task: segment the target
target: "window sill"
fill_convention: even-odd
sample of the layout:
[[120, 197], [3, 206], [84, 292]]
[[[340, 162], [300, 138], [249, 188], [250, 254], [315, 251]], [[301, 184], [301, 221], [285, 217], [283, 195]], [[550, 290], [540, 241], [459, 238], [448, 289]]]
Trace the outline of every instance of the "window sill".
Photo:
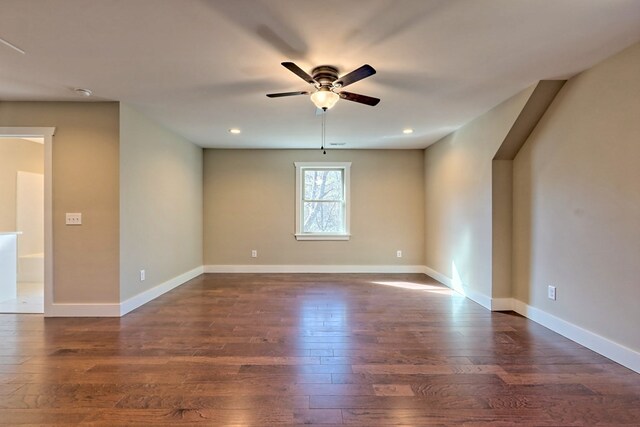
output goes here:
[[328, 241], [346, 241], [350, 240], [350, 234], [295, 234], [296, 240], [318, 240], [323, 241], [321, 240]]

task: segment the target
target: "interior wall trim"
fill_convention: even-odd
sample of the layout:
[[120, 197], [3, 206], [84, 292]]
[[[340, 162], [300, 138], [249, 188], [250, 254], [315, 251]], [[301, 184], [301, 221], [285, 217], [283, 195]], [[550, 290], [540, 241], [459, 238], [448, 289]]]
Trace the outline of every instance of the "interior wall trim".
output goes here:
[[120, 303], [120, 308], [119, 315], [122, 316], [173, 289], [202, 274], [203, 274], [203, 266], [200, 266], [177, 276], [154, 287], [140, 293]]
[[54, 312], [59, 309], [53, 305], [54, 286], [53, 269], [54, 265], [53, 238], [53, 138], [56, 131], [56, 127], [0, 127], [0, 136], [15, 137], [42, 137], [44, 140], [44, 312], [45, 316], [55, 316]]
[[586, 329], [562, 319], [540, 309], [536, 308], [516, 299], [512, 299], [512, 310], [533, 321], [555, 332], [628, 368], [636, 372], [640, 373], [640, 353]]
[[491, 311], [515, 311], [513, 304], [514, 300], [513, 298], [492, 298], [491, 303]]
[[440, 282], [453, 290], [475, 302], [487, 309], [492, 311], [492, 301], [490, 297], [472, 289], [463, 283], [457, 283], [451, 278], [429, 267], [424, 266], [424, 274]]
[[49, 305], [48, 309], [45, 314], [45, 317], [120, 317], [120, 303], [105, 303], [101, 304], [87, 303], [54, 303]]
[[173, 289], [202, 274], [203, 272], [203, 267], [199, 266], [138, 294], [120, 303], [106, 303], [102, 304], [84, 303], [55, 303], [50, 306], [48, 312], [44, 315], [47, 317], [120, 317]]
[[425, 273], [424, 266], [418, 265], [204, 265], [204, 273]]
[[523, 316], [575, 342], [636, 372], [640, 373], [640, 353], [592, 332], [525, 303], [514, 298], [492, 298], [470, 290], [463, 285], [461, 291], [459, 286], [455, 286], [453, 279], [426, 266], [426, 274], [475, 302], [492, 311], [514, 311]]
[[640, 353], [567, 321], [513, 298], [492, 298], [456, 284], [454, 280], [426, 266], [412, 265], [403, 266], [363, 265], [208, 265], [195, 268], [128, 299], [122, 303], [92, 304], [51, 304], [47, 317], [120, 317], [171, 290], [204, 273], [423, 273], [437, 280], [462, 295], [492, 311], [514, 311], [531, 320], [640, 374]]

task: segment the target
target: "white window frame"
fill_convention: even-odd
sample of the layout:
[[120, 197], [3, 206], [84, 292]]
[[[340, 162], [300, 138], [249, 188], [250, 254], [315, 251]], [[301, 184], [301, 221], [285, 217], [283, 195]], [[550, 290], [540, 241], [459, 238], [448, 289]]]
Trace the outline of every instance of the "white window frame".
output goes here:
[[[294, 162], [296, 170], [296, 229], [295, 236], [297, 240], [350, 240], [350, 172], [351, 162]], [[344, 216], [344, 232], [340, 233], [305, 233], [302, 229], [304, 221], [302, 203], [304, 178], [304, 170], [309, 170], [328, 169], [339, 169], [343, 171]]]

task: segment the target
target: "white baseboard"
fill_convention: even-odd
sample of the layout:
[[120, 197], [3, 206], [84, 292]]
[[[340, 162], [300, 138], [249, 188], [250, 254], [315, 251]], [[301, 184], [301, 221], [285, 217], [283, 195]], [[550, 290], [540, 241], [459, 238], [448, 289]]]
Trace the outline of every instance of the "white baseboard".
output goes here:
[[466, 286], [462, 283], [456, 284], [453, 279], [429, 267], [424, 266], [423, 269], [425, 274], [442, 283], [453, 290], [479, 304], [488, 310], [492, 310], [492, 301], [491, 297], [485, 295]]
[[514, 304], [514, 298], [492, 298], [491, 303], [491, 311], [515, 311]]
[[204, 265], [204, 273], [424, 273], [424, 266], [418, 265]]
[[93, 304], [71, 303], [73, 304], [57, 303], [51, 304], [46, 310], [45, 317], [120, 317], [165, 293], [202, 274], [204, 268], [200, 266], [177, 276], [152, 288], [142, 292], [120, 303]]
[[204, 269], [202, 265], [189, 271], [177, 276], [154, 287], [138, 294], [120, 303], [120, 310], [119, 315], [122, 316], [150, 301], [171, 290], [202, 274]]
[[92, 303], [54, 303], [45, 308], [45, 317], [120, 317], [120, 304], [118, 303], [90, 304]]
[[425, 266], [424, 269], [424, 274], [425, 274], [434, 279], [440, 282], [450, 288], [453, 289], [453, 280], [445, 275], [437, 271]]
[[626, 367], [640, 373], [640, 353], [614, 342], [594, 333], [513, 298], [491, 298], [470, 289], [463, 284], [455, 287], [452, 279], [428, 267], [425, 267], [425, 274], [439, 281], [452, 289], [488, 309], [494, 311], [514, 311], [537, 323]]
[[512, 298], [492, 298], [471, 289], [467, 286], [454, 284], [452, 279], [426, 266], [410, 265], [295, 265], [205, 265], [186, 272], [120, 303], [102, 304], [52, 304], [47, 308], [46, 317], [120, 317], [203, 273], [423, 273], [435, 279], [473, 301], [492, 311], [507, 311], [512, 310], [545, 327], [602, 355], [640, 374], [640, 353], [532, 306]]
[[640, 353], [592, 332], [518, 300], [512, 299], [513, 310], [533, 321], [551, 330], [624, 366], [636, 372], [640, 373]]

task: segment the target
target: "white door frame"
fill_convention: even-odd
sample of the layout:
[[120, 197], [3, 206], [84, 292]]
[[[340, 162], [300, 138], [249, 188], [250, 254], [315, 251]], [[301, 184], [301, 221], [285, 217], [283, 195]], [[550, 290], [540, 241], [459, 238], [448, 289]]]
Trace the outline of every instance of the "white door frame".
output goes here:
[[52, 196], [52, 149], [53, 137], [55, 133], [55, 127], [0, 127], [0, 137], [14, 137], [18, 138], [27, 137], [42, 137], [44, 140], [44, 234], [44, 313], [45, 317], [52, 313], [54, 281], [53, 280], [53, 241]]

